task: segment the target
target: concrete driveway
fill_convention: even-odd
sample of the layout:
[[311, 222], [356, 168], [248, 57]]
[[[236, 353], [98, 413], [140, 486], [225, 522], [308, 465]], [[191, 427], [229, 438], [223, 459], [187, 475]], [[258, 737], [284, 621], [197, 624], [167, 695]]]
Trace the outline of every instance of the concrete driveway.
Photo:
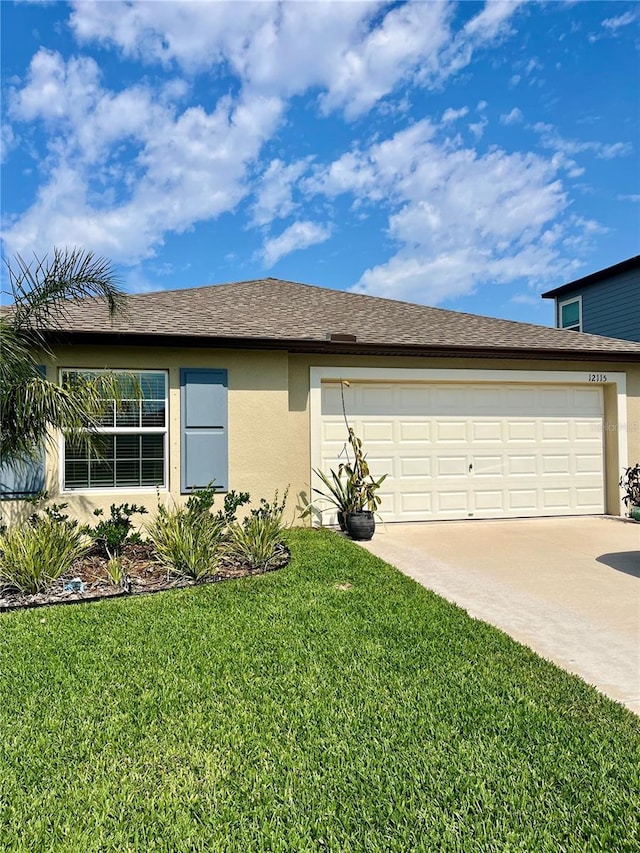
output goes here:
[[578, 676], [640, 715], [640, 524], [608, 517], [573, 517], [492, 521], [439, 522], [377, 525], [374, 539], [363, 546], [440, 595], [464, 608], [471, 616], [493, 624], [548, 659]]

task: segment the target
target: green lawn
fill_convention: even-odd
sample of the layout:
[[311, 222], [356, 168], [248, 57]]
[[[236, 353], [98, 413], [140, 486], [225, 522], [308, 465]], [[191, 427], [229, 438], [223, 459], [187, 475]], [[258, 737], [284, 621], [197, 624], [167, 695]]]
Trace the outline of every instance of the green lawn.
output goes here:
[[113, 851], [225, 851], [229, 853], [327, 851], [613, 851], [639, 851], [640, 724], [632, 714], [493, 629], [436, 597], [351, 543], [325, 531], [291, 531], [292, 564], [269, 575], [140, 598], [0, 614], [0, 850], [30, 853]]

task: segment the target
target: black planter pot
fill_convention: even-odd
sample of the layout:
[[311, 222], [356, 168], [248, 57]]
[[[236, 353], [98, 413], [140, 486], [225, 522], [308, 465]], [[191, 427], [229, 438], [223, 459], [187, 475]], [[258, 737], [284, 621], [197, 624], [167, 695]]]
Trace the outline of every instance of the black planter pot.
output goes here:
[[346, 514], [346, 526], [349, 536], [353, 539], [359, 541], [367, 541], [371, 539], [375, 530], [375, 520], [373, 512], [364, 510], [356, 512], [350, 512]]
[[347, 532], [346, 512], [341, 510], [337, 510], [337, 517], [339, 525], [340, 531]]

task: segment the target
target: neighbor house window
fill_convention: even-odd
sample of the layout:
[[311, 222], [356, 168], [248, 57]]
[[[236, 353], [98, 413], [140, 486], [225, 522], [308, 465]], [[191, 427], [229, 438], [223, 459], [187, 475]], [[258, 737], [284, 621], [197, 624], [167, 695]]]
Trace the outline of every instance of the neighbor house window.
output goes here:
[[582, 331], [581, 298], [576, 298], [559, 303], [558, 309], [559, 317], [559, 328], [569, 330]]
[[[159, 371], [116, 372], [121, 390], [118, 400], [108, 398], [99, 419], [102, 430], [94, 448], [81, 439], [65, 440], [64, 445], [64, 490], [157, 487], [166, 486], [167, 428], [167, 373]], [[63, 381], [73, 383], [75, 376], [94, 374], [98, 371], [78, 370], [65, 370], [62, 375]]]

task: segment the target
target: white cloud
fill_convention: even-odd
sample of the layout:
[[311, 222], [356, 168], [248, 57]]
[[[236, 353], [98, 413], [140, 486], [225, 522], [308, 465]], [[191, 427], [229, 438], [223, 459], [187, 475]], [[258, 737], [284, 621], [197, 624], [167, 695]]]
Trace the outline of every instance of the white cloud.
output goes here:
[[297, 250], [326, 241], [331, 236], [331, 228], [309, 221], [303, 221], [294, 223], [283, 231], [279, 236], [266, 241], [263, 248], [262, 256], [266, 267], [270, 267], [283, 257]]
[[385, 199], [389, 213], [389, 235], [398, 247], [388, 262], [366, 270], [355, 288], [360, 292], [433, 304], [468, 293], [485, 282], [500, 283], [520, 278], [542, 280], [564, 266], [560, 243], [570, 233], [577, 235], [590, 231], [591, 224], [566, 219], [567, 195], [557, 176], [559, 165], [554, 160], [531, 154], [508, 153], [495, 147], [483, 155], [457, 141], [440, 141], [435, 127], [425, 120], [363, 150], [355, 150], [324, 167], [317, 166], [306, 188], [331, 197], [350, 192], [360, 204]]
[[[179, 232], [234, 209], [248, 193], [248, 176], [260, 170], [259, 157], [283, 118], [288, 98], [313, 90], [321, 112], [340, 111], [350, 120], [362, 115], [403, 84], [439, 87], [444, 79], [470, 62], [474, 51], [507, 32], [517, 3], [488, 3], [456, 35], [453, 31], [455, 6], [450, 2], [391, 5], [377, 2], [342, 3], [186, 2], [72, 2], [70, 28], [80, 45], [96, 41], [134, 61], [164, 66], [164, 81], [151, 74], [136, 84], [117, 91], [106, 87], [97, 61], [80, 55], [66, 60], [58, 53], [42, 48], [33, 57], [26, 78], [9, 88], [9, 113], [15, 125], [4, 130], [7, 139], [15, 138], [17, 125], [44, 125], [48, 147], [37, 152], [38, 166], [44, 177], [32, 207], [11, 219], [3, 235], [8, 251], [46, 247], [61, 240], [89, 244], [119, 261], [132, 262], [151, 255], [168, 233]], [[253, 208], [253, 224], [262, 225], [295, 212], [293, 188], [303, 177], [303, 165], [282, 163], [264, 174]], [[187, 93], [195, 90], [195, 74], [219, 76], [231, 73], [239, 85], [212, 105], [184, 107]], [[341, 168], [348, 184], [355, 179], [348, 157], [321, 180], [339, 190]]]
[[234, 74], [245, 88], [284, 99], [317, 87], [322, 112], [341, 110], [350, 120], [363, 114], [405, 81], [424, 86], [440, 85], [442, 80], [468, 65], [475, 51], [511, 33], [510, 21], [521, 2], [489, 1], [456, 35], [452, 29], [455, 7], [452, 2], [414, 2], [388, 7], [380, 2], [277, 3], [273, 2], [126, 2], [92, 3], [75, 0], [70, 23], [76, 37], [80, 42], [96, 41], [119, 48], [125, 56], [148, 63], [176, 64], [190, 75], [223, 66]]
[[12, 117], [25, 121], [32, 121], [38, 119], [51, 120], [67, 118], [85, 113], [94, 105], [100, 77], [99, 67], [92, 58], [72, 58], [67, 65], [59, 53], [42, 48], [33, 57], [29, 67], [27, 84], [21, 89], [14, 89], [11, 94], [10, 113]]
[[543, 122], [539, 122], [532, 126], [536, 132], [540, 134], [540, 142], [543, 147], [556, 151], [560, 155], [572, 157], [578, 154], [588, 152], [593, 154], [596, 158], [607, 160], [630, 155], [634, 147], [628, 142], [605, 143], [597, 141], [581, 141], [565, 139], [559, 134], [554, 126]]
[[469, 124], [469, 129], [478, 141], [483, 135], [488, 122], [484, 117], [483, 119], [478, 122], [472, 123]]
[[636, 202], [640, 202], [640, 194], [622, 194], [617, 196], [617, 200], [624, 201]]
[[500, 123], [504, 125], [508, 125], [517, 124], [522, 122], [524, 117], [522, 111], [518, 107], [514, 107], [510, 112], [506, 114], [502, 114], [500, 117]]
[[307, 4], [303, 3], [230, 2], [97, 3], [75, 2], [70, 24], [80, 42], [94, 40], [116, 46], [127, 56], [149, 63], [176, 64], [190, 74], [226, 64], [246, 88], [286, 98], [315, 86], [323, 90], [321, 101], [324, 110], [342, 109], [352, 117], [364, 112], [417, 68], [435, 67], [437, 51], [447, 42], [449, 4], [410, 4], [392, 9], [372, 26], [372, 19], [383, 7], [377, 2]]
[[461, 31], [456, 34], [445, 54], [446, 60], [443, 64], [442, 78], [459, 71], [470, 63], [474, 53], [481, 48], [495, 43], [506, 37], [512, 32], [511, 25], [511, 19], [525, 0], [488, 0], [480, 12], [467, 22]]
[[[152, 254], [167, 232], [182, 232], [197, 222], [211, 219], [235, 207], [248, 192], [247, 170], [257, 159], [264, 141], [270, 138], [281, 120], [283, 105], [280, 100], [257, 95], [221, 98], [210, 113], [198, 105], [179, 112], [170, 105], [155, 103], [152, 91], [140, 85], [115, 93], [102, 88], [95, 62], [71, 60], [65, 64], [58, 54], [40, 50], [33, 59], [25, 85], [11, 93], [10, 113], [16, 118], [45, 121], [49, 127], [51, 142], [48, 161], [48, 181], [43, 184], [32, 207], [5, 228], [3, 236], [8, 252], [41, 249], [60, 243], [88, 245], [118, 261], [132, 262]], [[135, 142], [136, 158], [121, 158], [120, 149], [126, 139]]]
[[[107, 89], [96, 61], [78, 56], [65, 62], [58, 53], [42, 49], [34, 56], [26, 80], [13, 86], [8, 105], [15, 124], [44, 124], [51, 142], [38, 163], [46, 177], [31, 208], [8, 223], [4, 240], [9, 251], [44, 250], [61, 243], [86, 245], [127, 264], [149, 257], [169, 233], [179, 233], [234, 209], [250, 195], [250, 177], [260, 174], [249, 209], [250, 224], [261, 227], [294, 214], [301, 218], [264, 243], [261, 256], [268, 267], [290, 253], [328, 240], [332, 229], [297, 212], [301, 196], [319, 194], [329, 201], [347, 193], [362, 213], [373, 202], [388, 216], [388, 231], [398, 248], [389, 262], [366, 271], [358, 285], [362, 291], [434, 302], [472, 290], [482, 282], [540, 275], [561, 262], [560, 244], [590, 229], [576, 220], [557, 225], [568, 201], [557, 175], [559, 167], [579, 169], [567, 155], [588, 150], [603, 158], [626, 154], [626, 143], [570, 143], [546, 125], [539, 132], [556, 154], [549, 157], [510, 153], [494, 147], [482, 155], [458, 139], [440, 139], [446, 131], [425, 119], [373, 144], [365, 140], [324, 166], [313, 165], [310, 157], [289, 163], [276, 145], [268, 163], [261, 163], [265, 143], [274, 139], [291, 97], [311, 91], [322, 114], [337, 110], [349, 120], [359, 118], [404, 84], [436, 88], [470, 63], [475, 52], [508, 36], [518, 2], [489, 2], [455, 33], [455, 7], [450, 3], [182, 3], [74, 2], [71, 26], [80, 43], [95, 40], [133, 60], [162, 65], [173, 76], [159, 83], [151, 72], [141, 83], [118, 91]], [[486, 128], [486, 101], [479, 101], [470, 130], [479, 138]], [[209, 82], [208, 104], [185, 107], [186, 95]], [[469, 114], [467, 106], [444, 111], [441, 122], [445, 126]], [[214, 79], [233, 74], [228, 94], [216, 100]], [[500, 121], [509, 124], [523, 119], [516, 107]], [[146, 287], [142, 278], [131, 286]]]
[[279, 159], [273, 159], [259, 180], [256, 193], [257, 197], [252, 209], [254, 224], [260, 226], [269, 224], [276, 218], [284, 218], [293, 212], [297, 206], [293, 201], [292, 195], [293, 187], [307, 169], [309, 165], [309, 160], [301, 160], [287, 165]]
[[353, 44], [340, 58], [328, 83], [328, 92], [320, 99], [325, 112], [341, 106], [348, 117], [354, 117], [364, 112], [393, 89], [399, 81], [408, 77], [415, 78], [418, 71], [421, 79], [427, 80], [437, 72], [439, 65], [438, 54], [449, 41], [449, 6], [445, 3], [412, 3], [395, 7], [386, 15], [380, 27], [373, 30], [359, 43]]
[[461, 118], [465, 116], [469, 113], [469, 110], [466, 106], [459, 109], [448, 108], [443, 113], [441, 121], [443, 124], [452, 123]]
[[622, 27], [627, 26], [637, 20], [638, 16], [636, 12], [627, 11], [621, 15], [605, 19], [602, 22], [602, 26], [607, 29], [613, 31], [617, 30]]

